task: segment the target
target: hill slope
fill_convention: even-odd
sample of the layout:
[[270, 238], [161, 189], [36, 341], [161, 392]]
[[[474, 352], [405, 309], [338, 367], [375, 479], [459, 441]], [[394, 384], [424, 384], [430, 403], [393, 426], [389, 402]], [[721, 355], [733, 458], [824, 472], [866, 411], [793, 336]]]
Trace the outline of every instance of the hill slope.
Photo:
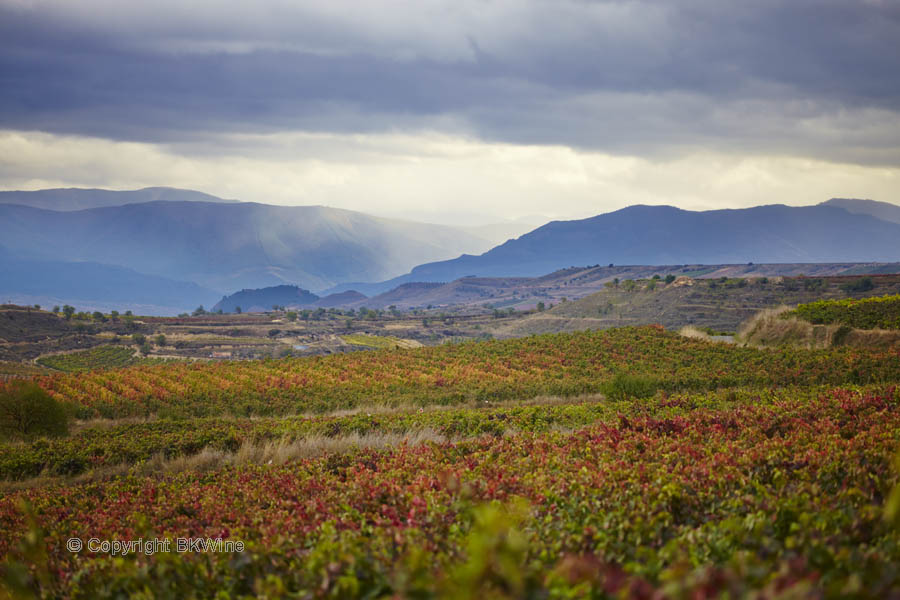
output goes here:
[[245, 289], [231, 295], [224, 297], [213, 307], [213, 311], [221, 310], [228, 313], [236, 312], [238, 306], [245, 312], [259, 312], [271, 309], [275, 305], [290, 307], [310, 305], [319, 300], [318, 296], [296, 286], [288, 285], [283, 285], [257, 289]]
[[900, 206], [889, 203], [863, 199], [856, 199], [834, 198], [822, 203], [822, 205], [842, 208], [852, 213], [868, 215], [886, 221], [894, 223], [900, 223]]
[[711, 328], [718, 331], [735, 332], [740, 324], [764, 309], [822, 299], [862, 298], [900, 293], [900, 275], [873, 275], [866, 278], [874, 283], [871, 289], [850, 289], [854, 283], [864, 280], [861, 276], [730, 279], [724, 282], [718, 279], [698, 279], [680, 278], [668, 285], [661, 281], [654, 282], [652, 291], [647, 280], [640, 281], [629, 291], [623, 283], [616, 287], [609, 287], [575, 301], [561, 303], [542, 313], [537, 313], [498, 327], [495, 333], [503, 337], [576, 330], [588, 328], [596, 329], [657, 323], [669, 329], [677, 329], [686, 325]]
[[0, 191], [0, 204], [14, 204], [58, 211], [71, 211], [157, 201], [194, 201], [224, 203], [234, 203], [238, 201], [224, 199], [198, 191], [166, 187], [150, 187], [142, 189], [121, 191], [100, 189], [66, 188], [50, 189], [32, 191]]
[[386, 283], [386, 290], [408, 281], [448, 281], [467, 276], [535, 276], [573, 265], [599, 264], [711, 264], [756, 262], [789, 263], [895, 261], [900, 259], [900, 224], [887, 222], [868, 215], [854, 214], [835, 206], [788, 207], [781, 204], [744, 209], [697, 212], [666, 206], [634, 206], [583, 220], [553, 222], [477, 256], [467, 255], [451, 260], [420, 265], [407, 274]]
[[343, 281], [381, 280], [403, 273], [418, 263], [457, 256], [467, 248], [484, 248], [485, 242], [454, 228], [379, 218], [352, 211], [314, 206], [290, 207], [249, 203], [171, 202], [161, 201], [67, 212], [51, 211], [10, 204], [0, 205], [0, 239], [22, 259], [85, 261], [123, 266], [147, 274], [188, 281], [222, 292], [292, 283], [313, 289], [322, 289]]
[[0, 295], [18, 301], [22, 298], [43, 298], [45, 303], [55, 302], [69, 303], [81, 308], [87, 307], [144, 310], [138, 307], [156, 307], [155, 312], [159, 314], [176, 314], [201, 304], [208, 305], [217, 298], [215, 292], [193, 283], [140, 273], [128, 268], [91, 262], [68, 262], [48, 260], [31, 260], [14, 257], [0, 247]]

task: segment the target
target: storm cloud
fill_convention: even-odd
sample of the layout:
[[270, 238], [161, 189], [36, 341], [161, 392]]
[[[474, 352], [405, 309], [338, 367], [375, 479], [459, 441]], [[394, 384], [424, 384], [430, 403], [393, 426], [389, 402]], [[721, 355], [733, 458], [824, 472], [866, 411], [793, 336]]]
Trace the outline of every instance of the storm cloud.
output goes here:
[[[393, 212], [406, 210], [394, 196], [420, 197], [437, 194], [427, 182], [441, 181], [476, 207], [484, 202], [464, 184], [471, 179], [496, 198], [541, 194], [554, 197], [556, 209], [574, 201], [567, 214], [583, 214], [635, 200], [696, 206], [743, 205], [756, 201], [813, 202], [811, 181], [821, 181], [814, 194], [851, 195], [877, 192], [884, 201], [896, 198], [900, 177], [900, 3], [895, 0], [761, 0], [739, 3], [705, 0], [658, 1], [422, 0], [415, 2], [260, 2], [68, 0], [0, 0], [0, 143], [8, 154], [0, 160], [0, 188], [49, 185], [189, 185], [240, 199], [329, 203], [355, 209], [385, 201]], [[585, 200], [603, 193], [617, 195], [600, 203]], [[733, 181], [740, 189], [726, 190], [722, 181]]]
[[5, 2], [0, 13], [0, 127], [154, 142], [181, 142], [213, 132], [272, 132], [286, 129], [337, 133], [436, 130], [510, 143], [557, 144], [604, 152], [663, 153], [693, 147], [785, 152], [851, 162], [894, 165], [900, 160], [900, 4], [892, 1], [763, 1], [744, 3], [691, 0], [679, 2], [517, 2], [257, 3], [153, 2], [142, 5], [98, 0]]

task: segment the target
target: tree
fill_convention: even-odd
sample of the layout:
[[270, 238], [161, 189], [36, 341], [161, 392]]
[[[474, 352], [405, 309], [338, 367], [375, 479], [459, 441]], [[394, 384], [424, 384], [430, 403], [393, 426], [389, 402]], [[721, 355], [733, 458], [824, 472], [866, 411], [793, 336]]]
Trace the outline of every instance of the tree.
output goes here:
[[76, 311], [74, 307], [69, 305], [63, 305], [62, 311], [66, 320], [71, 320]]
[[206, 314], [206, 310], [204, 308], [202, 304], [196, 308], [193, 312], [193, 316], [198, 316]]
[[667, 285], [673, 283], [676, 279], [675, 275], [671, 274], [668, 274], [665, 278], [665, 282]]
[[132, 336], [132, 340], [135, 345], [142, 346], [146, 343], [146, 338], [143, 334], [139, 333], [133, 333]]
[[543, 312], [546, 308], [545, 303], [542, 301], [541, 301], [537, 303], [537, 311], [539, 312]]
[[133, 312], [130, 310], [126, 310], [124, 314], [126, 315], [124, 316], [133, 316]]
[[240, 314], [242, 313], [242, 309], [241, 306], [236, 306], [234, 311], [236, 314]]
[[23, 380], [14, 380], [0, 390], [0, 429], [5, 435], [29, 438], [41, 435], [52, 436], [67, 435], [69, 417], [65, 407], [35, 383]]
[[92, 314], [93, 321], [104, 322], [108, 319], [103, 315], [103, 313], [99, 311], [95, 311]]
[[157, 345], [161, 347], [165, 346], [167, 342], [166, 336], [164, 334], [160, 334], [156, 336], [155, 340]]
[[52, 310], [53, 313], [59, 313], [60, 311], [60, 307], [57, 305], [55, 305]]
[[286, 314], [287, 319], [292, 322], [296, 321], [298, 317], [298, 313], [295, 311], [288, 311]]

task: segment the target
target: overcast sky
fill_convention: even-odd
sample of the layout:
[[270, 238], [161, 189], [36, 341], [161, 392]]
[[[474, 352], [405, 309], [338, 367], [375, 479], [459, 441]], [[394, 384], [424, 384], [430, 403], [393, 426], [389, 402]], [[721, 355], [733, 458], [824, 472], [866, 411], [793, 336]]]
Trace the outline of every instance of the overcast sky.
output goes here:
[[900, 0], [672, 0], [654, 1], [420, 0], [400, 2], [153, 0], [0, 0], [0, 189], [22, 189], [71, 186], [123, 189], [159, 185], [193, 188], [229, 198], [283, 204], [319, 204], [429, 220], [485, 222], [538, 215], [560, 218], [585, 217], [636, 203], [671, 204], [687, 208], [738, 207], [769, 203], [812, 204], [834, 197], [862, 197], [900, 203]]

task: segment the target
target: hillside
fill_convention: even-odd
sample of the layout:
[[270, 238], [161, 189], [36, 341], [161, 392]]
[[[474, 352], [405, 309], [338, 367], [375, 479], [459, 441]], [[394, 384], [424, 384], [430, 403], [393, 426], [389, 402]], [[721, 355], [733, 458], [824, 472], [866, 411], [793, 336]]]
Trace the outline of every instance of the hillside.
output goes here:
[[0, 191], [0, 204], [14, 204], [56, 211], [72, 211], [157, 201], [234, 203], [238, 201], [225, 199], [198, 191], [166, 187], [150, 187], [142, 189], [121, 191], [101, 189], [65, 188], [30, 191]]
[[833, 198], [823, 203], [822, 205], [842, 208], [852, 213], [857, 214], [869, 215], [882, 220], [894, 223], [900, 223], [900, 206], [894, 204], [864, 199]]
[[[900, 263], [821, 263], [811, 264], [797, 263], [791, 264], [687, 265], [667, 265], [605, 266], [571, 267], [536, 277], [465, 277], [446, 283], [428, 283], [418, 282], [404, 283], [364, 301], [369, 308], [383, 308], [393, 305], [401, 308], [442, 307], [490, 306], [499, 308], [534, 309], [539, 302], [559, 304], [562, 300], [578, 299], [605, 289], [605, 285], [615, 279], [648, 279], [656, 275], [662, 276], [671, 275], [705, 279], [728, 278], [754, 278], [792, 276], [826, 277], [886, 273], [900, 273]], [[361, 306], [357, 303], [345, 306]]]
[[573, 265], [592, 264], [657, 265], [678, 264], [863, 262], [900, 260], [900, 224], [884, 221], [865, 214], [853, 214], [839, 207], [824, 205], [801, 207], [770, 205], [738, 210], [688, 211], [668, 206], [634, 206], [582, 220], [552, 222], [480, 255], [465, 255], [455, 259], [419, 265], [409, 273], [386, 283], [388, 288], [410, 281], [451, 281], [462, 277], [535, 276]]
[[312, 304], [319, 300], [318, 296], [296, 286], [288, 285], [282, 285], [258, 289], [245, 289], [225, 297], [213, 306], [213, 311], [221, 310], [228, 313], [236, 312], [239, 306], [243, 312], [262, 312], [271, 310], [274, 305], [292, 307]]
[[[669, 329], [677, 329], [687, 325], [727, 332], [736, 332], [739, 325], [765, 309], [823, 299], [864, 298], [900, 293], [900, 275], [879, 275], [868, 277], [821, 277], [754, 279], [699, 279], [679, 278], [667, 286], [663, 279], [653, 283], [654, 289], [648, 289], [649, 280], [638, 281], [630, 292], [623, 280], [618, 287], [610, 287], [581, 299], [558, 304], [551, 309], [500, 325], [493, 332], [500, 336], [516, 336], [543, 333], [658, 323]], [[852, 289], [865, 279], [873, 281], [872, 289]]]
[[80, 309], [125, 310], [151, 307], [155, 314], [177, 314], [201, 304], [208, 305], [215, 300], [217, 293], [194, 283], [140, 273], [128, 268], [93, 262], [64, 262], [60, 260], [37, 260], [17, 258], [0, 246], [0, 295], [5, 300], [20, 302], [51, 304], [74, 304]]
[[[170, 202], [161, 201], [68, 212], [51, 211], [10, 204], [0, 205], [0, 240], [21, 259], [113, 264], [150, 275], [191, 282], [221, 292], [292, 283], [308, 289], [323, 289], [342, 281], [386, 279], [406, 271], [419, 262], [455, 256], [472, 248], [484, 248], [486, 243], [455, 228], [378, 218], [356, 212], [315, 206], [289, 207], [250, 203]], [[18, 281], [7, 281], [10, 291], [16, 291]], [[111, 281], [98, 277], [97, 286]]]

